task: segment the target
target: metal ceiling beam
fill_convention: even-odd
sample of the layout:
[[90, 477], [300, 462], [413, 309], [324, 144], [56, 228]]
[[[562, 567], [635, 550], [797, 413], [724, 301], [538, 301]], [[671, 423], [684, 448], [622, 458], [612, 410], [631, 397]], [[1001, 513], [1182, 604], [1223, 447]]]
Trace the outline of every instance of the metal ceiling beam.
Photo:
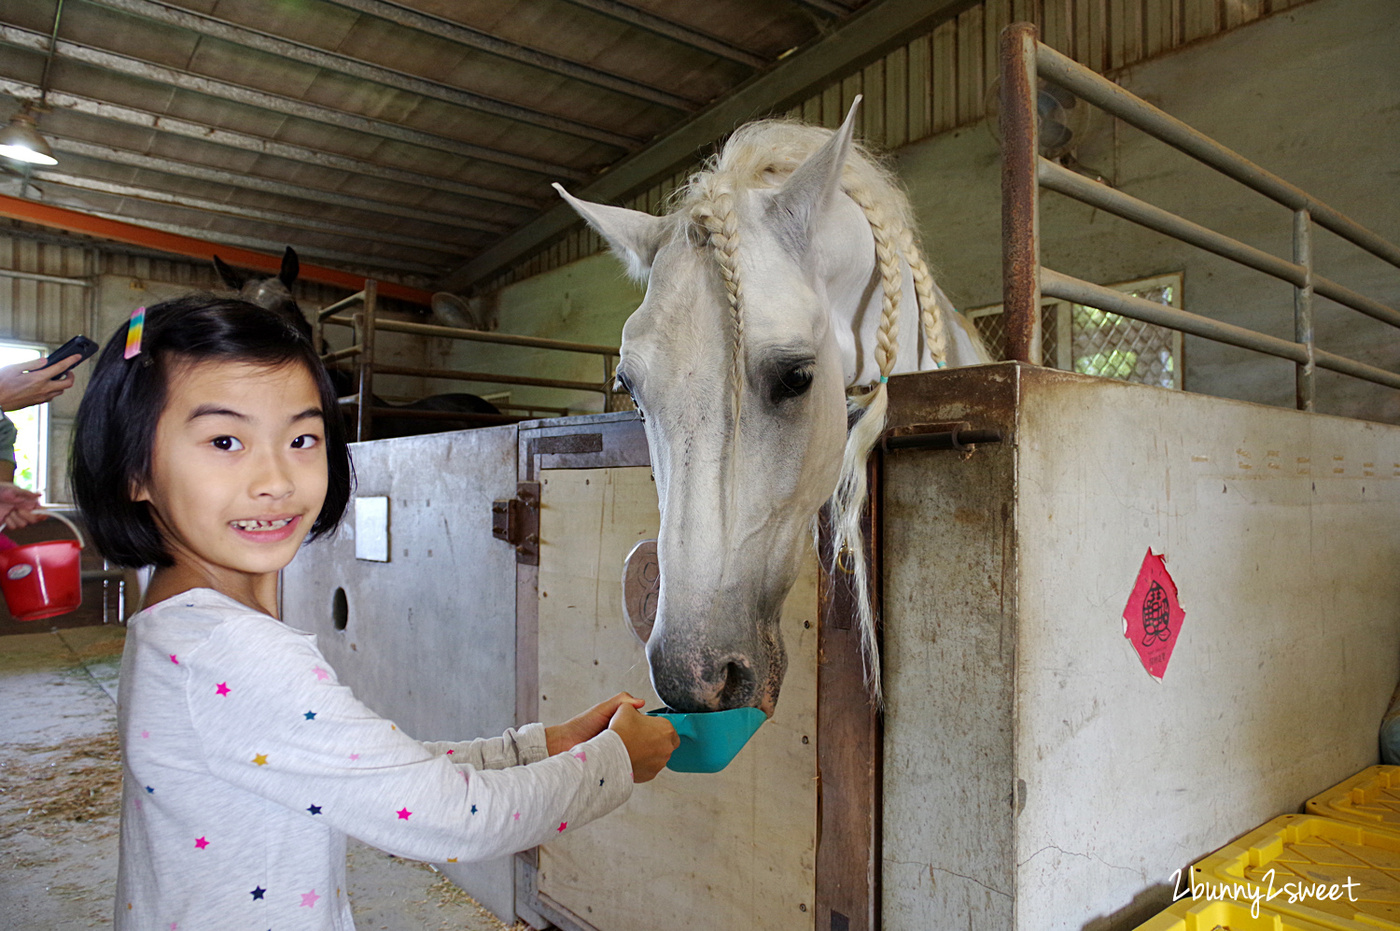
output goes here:
[[629, 151], [643, 143], [641, 139], [422, 78], [349, 56], [281, 38], [210, 16], [175, 8], [153, 0], [89, 0], [99, 5], [174, 26], [199, 35], [215, 38], [282, 58], [426, 97], [440, 100], [467, 109], [579, 138], [600, 142]]
[[111, 163], [256, 191], [267, 194], [342, 207], [358, 211], [383, 214], [455, 228], [468, 228], [459, 217], [414, 207], [345, 195], [201, 165], [134, 152], [58, 136], [50, 133], [48, 137], [57, 150]]
[[830, 17], [842, 17], [850, 13], [851, 9], [847, 6], [834, 0], [794, 0], [799, 5]]
[[[264, 254], [207, 240], [204, 230], [193, 236], [180, 235], [130, 223], [123, 220], [100, 217], [87, 213], [0, 194], [0, 216], [93, 237], [103, 241], [125, 243], [166, 253], [210, 261], [216, 251], [230, 264], [272, 274], [280, 272], [283, 244], [269, 244], [274, 247]], [[363, 289], [365, 276], [303, 262], [298, 276], [302, 279], [342, 287], [355, 291]], [[391, 282], [379, 282], [379, 294], [430, 307], [432, 292]]]
[[[492, 149], [370, 118], [143, 61], [60, 39], [54, 53], [60, 58], [81, 62], [106, 70], [266, 110], [284, 117], [292, 116], [336, 126], [367, 135], [381, 137], [506, 166], [550, 177], [563, 176], [575, 180], [587, 178], [589, 173], [525, 156]], [[47, 51], [48, 36], [0, 23], [0, 43], [40, 51]]]
[[[535, 210], [541, 206], [537, 200], [421, 173], [387, 167], [363, 160], [312, 149], [231, 130], [216, 128], [171, 116], [157, 114], [93, 98], [51, 90], [47, 96], [47, 108], [68, 110], [99, 118], [289, 160], [434, 190], [455, 193], [466, 197]], [[0, 91], [18, 100], [39, 100], [40, 90], [37, 85], [0, 77]]]
[[672, 40], [687, 46], [746, 66], [756, 70], [766, 67], [770, 62], [766, 58], [667, 19], [615, 0], [566, 0], [574, 5], [589, 9]]
[[146, 187], [112, 182], [50, 170], [40, 170], [33, 173], [34, 181], [87, 191], [140, 200], [211, 214], [262, 221], [293, 229], [308, 230], [375, 242], [389, 243], [449, 255], [459, 255], [471, 248], [460, 244], [393, 233], [375, 229], [365, 229], [286, 212], [239, 206], [223, 202], [175, 194]]
[[336, 5], [353, 10], [462, 45], [623, 94], [686, 112], [694, 110], [700, 103], [645, 84], [505, 40], [449, 20], [423, 13], [383, 0], [328, 0]]
[[[640, 152], [626, 158], [573, 193], [595, 201], [614, 202], [646, 188], [649, 184], [695, 161], [700, 151], [749, 119], [788, 108], [972, 6], [981, 0], [872, 0], [833, 31], [817, 39], [734, 90]], [[476, 285], [568, 231], [579, 219], [563, 201], [436, 282], [438, 289], [456, 291]]]
[[[335, 250], [300, 244], [296, 248], [299, 255], [305, 255], [371, 271], [375, 269], [397, 273], [433, 274], [437, 269], [433, 266], [372, 256], [367, 254]], [[140, 225], [149, 229], [183, 237], [209, 237], [213, 243], [270, 253], [285, 248], [285, 244], [278, 241], [158, 221], [142, 220]], [[115, 222], [129, 222], [129, 218], [101, 211], [88, 211], [92, 216]], [[228, 260], [221, 250], [220, 259]]]

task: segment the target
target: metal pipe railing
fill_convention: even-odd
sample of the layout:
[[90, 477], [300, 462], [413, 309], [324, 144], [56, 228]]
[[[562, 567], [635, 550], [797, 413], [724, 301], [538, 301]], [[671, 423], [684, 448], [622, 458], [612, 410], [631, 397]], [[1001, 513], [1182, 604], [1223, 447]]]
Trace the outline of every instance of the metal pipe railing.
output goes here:
[[[356, 359], [357, 394], [338, 399], [342, 405], [356, 404], [355, 439], [368, 439], [373, 415], [380, 414], [411, 415], [400, 408], [375, 407], [372, 386], [374, 374], [393, 375], [597, 392], [604, 396], [604, 409], [614, 410], [613, 376], [619, 351], [617, 347], [543, 338], [488, 332], [457, 327], [378, 319], [376, 314], [377, 282], [367, 279], [364, 290], [334, 303], [315, 313], [315, 333], [318, 346], [324, 345], [324, 327], [329, 324], [350, 327], [359, 340], [346, 348], [322, 354], [321, 359], [328, 364], [350, 358]], [[604, 378], [600, 383], [461, 370], [376, 364], [374, 360], [375, 333], [380, 331], [510, 346], [601, 355], [603, 359]], [[426, 419], [464, 419], [457, 414], [437, 412], [432, 415], [413, 413]], [[348, 316], [337, 314], [357, 304], [364, 304], [360, 311]], [[516, 422], [521, 418], [499, 415], [502, 422]], [[563, 413], [566, 409], [540, 407], [536, 409]], [[484, 423], [489, 420], [478, 417], [475, 422]]]
[[[1315, 273], [1312, 262], [1312, 227], [1315, 223], [1400, 268], [1400, 249], [1339, 212], [1097, 74], [1038, 42], [1034, 25], [1017, 22], [1001, 33], [1001, 133], [1003, 141], [1003, 244], [1004, 302], [1009, 357], [1039, 365], [1041, 294], [1080, 303], [1191, 334], [1292, 360], [1296, 366], [1296, 398], [1299, 409], [1312, 411], [1315, 401], [1315, 368], [1320, 367], [1400, 389], [1400, 375], [1317, 349], [1314, 342], [1313, 295], [1320, 295], [1392, 326], [1400, 327], [1398, 311]], [[1292, 284], [1294, 288], [1294, 342], [1144, 300], [1046, 269], [1040, 265], [1039, 190], [1041, 186]], [[1292, 262], [1285, 260], [1072, 172], [1037, 155], [1036, 88], [1042, 77], [1293, 210]]]

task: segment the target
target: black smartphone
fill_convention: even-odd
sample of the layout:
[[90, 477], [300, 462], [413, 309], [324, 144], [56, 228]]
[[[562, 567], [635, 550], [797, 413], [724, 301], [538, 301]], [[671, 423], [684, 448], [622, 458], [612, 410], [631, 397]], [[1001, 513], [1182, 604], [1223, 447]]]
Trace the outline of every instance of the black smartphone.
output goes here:
[[[74, 337], [50, 354], [47, 358], [44, 369], [75, 354], [80, 356], [79, 364], [98, 350], [98, 344], [84, 336], [80, 335]], [[51, 380], [58, 380], [64, 376], [60, 375]], [[71, 366], [64, 374], [71, 370]]]

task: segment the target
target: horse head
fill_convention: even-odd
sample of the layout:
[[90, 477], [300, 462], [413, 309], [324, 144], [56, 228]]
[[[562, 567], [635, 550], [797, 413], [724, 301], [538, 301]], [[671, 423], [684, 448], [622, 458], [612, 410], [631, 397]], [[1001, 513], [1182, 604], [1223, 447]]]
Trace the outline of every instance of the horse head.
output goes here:
[[[911, 272], [901, 263], [910, 239], [906, 210], [881, 207], [890, 177], [852, 144], [855, 108], [838, 132], [772, 120], [740, 128], [706, 169], [692, 177], [667, 217], [582, 201], [558, 190], [646, 286], [645, 298], [624, 326], [616, 382], [631, 395], [644, 422], [662, 513], [657, 548], [661, 574], [657, 613], [647, 650], [653, 684], [665, 704], [678, 711], [708, 711], [747, 705], [774, 712], [787, 661], [779, 629], [780, 609], [795, 579], [820, 507], [830, 499], [843, 510], [837, 536], [858, 551], [866, 456], [883, 423], [884, 382], [862, 398], [864, 424], [848, 436], [846, 388], [871, 368], [861, 357], [873, 345], [877, 376], [887, 376], [900, 356], [897, 314], [890, 313]], [[918, 317], [903, 359], [907, 368], [918, 368]]]
[[229, 288], [238, 292], [239, 298], [280, 314], [308, 338], [312, 339], [312, 329], [299, 307], [291, 290], [299, 274], [299, 259], [292, 247], [286, 246], [280, 270], [277, 276], [258, 278], [238, 271], [229, 266], [216, 255], [213, 256], [213, 263], [221, 279]]

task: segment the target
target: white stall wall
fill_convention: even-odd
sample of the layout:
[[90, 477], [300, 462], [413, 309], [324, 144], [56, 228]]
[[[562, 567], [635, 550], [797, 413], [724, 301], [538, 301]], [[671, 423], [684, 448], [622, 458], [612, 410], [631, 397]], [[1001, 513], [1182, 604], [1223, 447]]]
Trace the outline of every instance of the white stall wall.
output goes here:
[[[893, 452], [884, 457], [886, 723], [883, 870], [884, 926], [906, 928], [986, 927], [1064, 931], [1131, 929], [1171, 901], [1172, 872], [1377, 761], [1377, 728], [1400, 671], [1400, 428], [1018, 366], [1006, 365], [893, 379], [891, 409], [899, 422], [970, 422], [1001, 430], [1007, 441], [971, 452]], [[1164, 557], [1186, 615], [1163, 679], [1149, 676], [1125, 636], [1123, 614], [1147, 549]]]
[[[1124, 86], [1392, 240], [1400, 239], [1400, 178], [1393, 169], [1400, 138], [1400, 71], [1394, 64], [1400, 29], [1391, 0], [1319, 0], [1286, 6], [1275, 1], [1272, 14], [1240, 24], [1258, 13], [1259, 4], [1143, 0], [1075, 17], [1066, 14], [1067, 3], [1038, 3], [1048, 42], [1096, 68], [1115, 67], [1109, 74]], [[999, 152], [982, 114], [982, 91], [993, 63], [987, 51], [998, 24], [1033, 11], [1019, 1], [1010, 12], [996, 0], [969, 9], [958, 21], [839, 84], [800, 109], [804, 116], [828, 124], [858, 90], [866, 94], [865, 136], [894, 148], [896, 166], [910, 190], [931, 266], [958, 308], [976, 307], [1001, 301]], [[1046, 265], [1105, 284], [1183, 271], [1186, 309], [1291, 338], [1291, 291], [1287, 286], [1046, 193], [1042, 229]], [[1289, 212], [1099, 114], [1078, 157], [1120, 189], [1288, 258]], [[503, 331], [614, 344], [641, 295], [608, 255], [592, 255], [505, 286], [493, 297]], [[1188, 337], [1185, 354], [1186, 390], [1292, 406], [1293, 382], [1290, 364]], [[1400, 344], [1393, 330], [1318, 299], [1317, 329], [1320, 346], [1393, 370], [1400, 366]], [[1320, 230], [1314, 243], [1320, 272], [1394, 306], [1400, 302], [1400, 273]], [[1400, 394], [1319, 373], [1319, 409], [1329, 412], [1400, 423]], [[588, 253], [597, 241], [583, 234], [545, 256], [555, 262]], [[462, 345], [452, 358], [461, 369], [491, 363], [495, 352]], [[525, 370], [543, 375], [566, 357], [521, 357]], [[658, 210], [662, 199], [650, 191], [636, 206]], [[600, 408], [597, 396], [570, 401]]]

